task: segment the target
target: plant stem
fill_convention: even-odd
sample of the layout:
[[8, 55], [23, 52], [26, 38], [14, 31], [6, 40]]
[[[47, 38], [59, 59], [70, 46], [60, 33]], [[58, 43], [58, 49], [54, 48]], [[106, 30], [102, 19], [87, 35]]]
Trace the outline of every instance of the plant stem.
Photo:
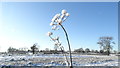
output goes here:
[[[64, 51], [64, 48], [63, 49], [60, 47], [61, 51], [62, 51], [63, 56], [65, 56], [65, 60], [67, 61], [68, 65], [69, 66], [69, 61], [68, 61], [66, 54], [64, 54], [64, 52], [63, 52]], [[62, 50], [63, 50], [63, 51]]]
[[70, 68], [73, 68], [72, 63], [72, 57], [70, 44], [67, 32], [61, 23], [60, 25], [62, 28], [64, 30], [67, 41], [69, 49], [70, 56], [70, 60], [71, 64]]
[[[65, 56], [65, 58], [69, 66], [69, 62], [67, 58], [66, 54], [64, 54], [64, 52], [62, 52], [63, 56]], [[50, 35], [49, 37], [55, 42], [55, 40], [53, 40], [53, 39]], [[64, 46], [63, 49], [60, 47], [61, 51], [63, 50], [64, 51]], [[59, 44], [59, 40], [57, 40], [58, 42]]]

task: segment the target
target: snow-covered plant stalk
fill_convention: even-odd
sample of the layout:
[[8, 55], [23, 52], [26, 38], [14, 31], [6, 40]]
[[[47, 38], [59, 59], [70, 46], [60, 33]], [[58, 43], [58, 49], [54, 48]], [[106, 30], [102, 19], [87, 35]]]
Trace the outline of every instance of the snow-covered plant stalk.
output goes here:
[[61, 50], [64, 57], [65, 57], [65, 60], [67, 63], [68, 66], [70, 64], [67, 58], [67, 55], [62, 51], [64, 51], [64, 47], [62, 46], [61, 45], [60, 40], [59, 42], [59, 37], [54, 38], [50, 35], [54, 34], [52, 32], [48, 32], [47, 34], [55, 44], [54, 45], [58, 47], [59, 49], [60, 47], [60, 51]]
[[[49, 24], [54, 27], [52, 27], [52, 30], [58, 30], [59, 25], [63, 30], [65, 32], [65, 36], [66, 36], [67, 42], [68, 43], [68, 47], [69, 47], [69, 56], [70, 56], [70, 68], [74, 68], [72, 67], [72, 54], [71, 54], [71, 47], [70, 47], [70, 42], [69, 41], [68, 35], [67, 32], [62, 24], [69, 17], [69, 13], [66, 12], [66, 10], [62, 10], [61, 14], [57, 14], [53, 17], [52, 22]], [[51, 37], [51, 36], [53, 33], [52, 32], [48, 32], [48, 35], [53, 41], [56, 42], [55, 39]], [[59, 40], [57, 40], [57, 44], [59, 47], [62, 44], [59, 42]], [[60, 43], [60, 45], [59, 44]], [[62, 49], [62, 48], [61, 48]], [[66, 56], [66, 55], [65, 56]], [[67, 58], [67, 57], [66, 58]]]

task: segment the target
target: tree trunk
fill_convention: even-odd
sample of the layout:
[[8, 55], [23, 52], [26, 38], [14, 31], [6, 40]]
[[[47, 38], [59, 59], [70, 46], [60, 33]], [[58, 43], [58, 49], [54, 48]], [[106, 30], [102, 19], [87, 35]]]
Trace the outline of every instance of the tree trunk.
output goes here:
[[35, 54], [35, 50], [33, 48], [33, 54]]

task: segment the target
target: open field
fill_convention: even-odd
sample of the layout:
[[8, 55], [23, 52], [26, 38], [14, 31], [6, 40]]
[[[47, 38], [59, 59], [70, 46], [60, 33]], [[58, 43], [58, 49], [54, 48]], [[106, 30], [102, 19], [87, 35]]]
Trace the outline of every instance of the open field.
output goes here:
[[[67, 66], [67, 63], [65, 61], [64, 55], [63, 57], [62, 54], [38, 54], [36, 55], [0, 55], [0, 66]], [[101, 55], [82, 55], [74, 54], [72, 55], [73, 61], [73, 65], [76, 66], [118, 66], [118, 56], [113, 55], [109, 56]], [[68, 55], [67, 57], [69, 57]]]

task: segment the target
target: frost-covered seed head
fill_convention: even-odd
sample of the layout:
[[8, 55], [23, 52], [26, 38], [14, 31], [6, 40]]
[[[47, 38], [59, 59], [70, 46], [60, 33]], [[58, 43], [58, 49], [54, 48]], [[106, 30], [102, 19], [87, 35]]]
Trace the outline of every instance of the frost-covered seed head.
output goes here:
[[66, 13], [66, 16], [70, 16], [70, 14], [68, 13]]
[[53, 17], [52, 22], [56, 22], [55, 21], [60, 15], [61, 14], [57, 14]]
[[54, 17], [55, 19], [58, 18], [58, 14], [57, 13]]
[[62, 20], [64, 21], [68, 18], [66, 17]]
[[57, 26], [55, 24], [52, 28], [52, 30], [56, 30], [57, 28]]
[[55, 24], [52, 22], [51, 21], [50, 26], [53, 26]]
[[48, 32], [47, 35], [50, 36], [54, 34], [52, 32]]
[[57, 18], [60, 17], [60, 14], [57, 14]]
[[60, 14], [57, 14], [53, 17], [55, 20], [60, 17]]
[[61, 14], [65, 14], [66, 12], [66, 10], [62, 10]]
[[55, 22], [58, 22], [58, 19], [56, 19]]
[[58, 24], [61, 24], [62, 22], [62, 20], [60, 19], [58, 19]]
[[54, 18], [50, 21], [55, 22], [56, 19]]
[[65, 16], [65, 14], [62, 14], [61, 17], [62, 20]]

